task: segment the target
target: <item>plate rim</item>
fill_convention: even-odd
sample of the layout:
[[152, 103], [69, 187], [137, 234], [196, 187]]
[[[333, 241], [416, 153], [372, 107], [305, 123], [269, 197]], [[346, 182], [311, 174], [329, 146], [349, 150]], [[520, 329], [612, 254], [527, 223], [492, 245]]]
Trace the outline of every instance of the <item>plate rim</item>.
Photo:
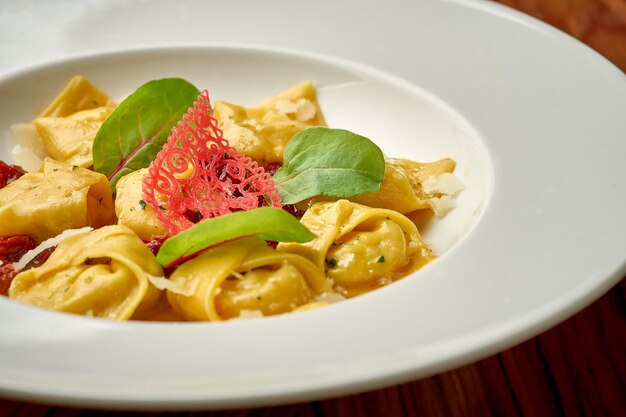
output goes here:
[[[500, 334], [480, 343], [469, 353], [460, 353], [453, 357], [446, 359], [447, 363], [443, 368], [433, 365], [433, 373], [453, 368], [489, 355], [496, 351], [512, 346], [537, 334], [570, 316], [592, 302], [611, 287], [626, 274], [626, 258], [605, 280], [596, 283], [585, 290], [579, 289], [578, 293], [571, 296], [568, 304], [564, 307], [562, 302], [552, 302], [539, 312], [533, 312], [536, 317], [529, 323], [527, 318], [519, 320], [527, 325], [518, 324], [509, 330], [509, 335], [504, 337]], [[220, 400], [199, 398], [191, 405], [187, 399], [183, 405], [176, 399], [164, 399], [160, 402], [146, 398], [138, 401], [134, 399], [115, 399], [116, 402], [104, 404], [109, 398], [89, 398], [70, 395], [31, 392], [27, 389], [19, 390], [5, 385], [6, 381], [0, 378], [0, 392], [12, 397], [31, 401], [34, 394], [40, 400], [80, 406], [103, 406], [124, 409], [183, 409], [234, 408], [242, 405], [242, 398]], [[310, 399], [312, 393], [315, 398], [329, 398], [337, 394], [344, 395], [385, 386], [391, 381], [405, 382], [414, 379], [415, 374], [421, 377], [433, 374], [413, 369], [406, 369], [392, 374], [379, 375], [365, 382], [357, 380], [334, 387], [320, 387], [316, 390], [301, 391], [270, 397], [264, 395], [257, 398], [247, 398], [244, 405], [268, 405]], [[109, 54], [130, 53], [180, 47], [175, 45], [155, 46], [148, 47], [129, 48], [74, 54], [24, 67], [0, 74], [2, 82], [26, 72], [33, 71], [55, 64]], [[182, 47], [194, 49], [211, 48], [215, 47], [252, 49], [257, 50], [257, 46], [250, 44], [221, 43], [217, 45], [187, 45]], [[275, 48], [261, 45], [258, 49], [299, 55], [302, 51], [293, 51], [286, 48]], [[471, 5], [476, 7], [478, 3], [456, 0], [448, 1], [465, 6]], [[501, 5], [481, 4], [479, 8], [489, 11], [493, 7], [500, 9]], [[541, 24], [558, 32], [560, 37], [563, 33], [539, 21], [530, 20], [531, 25]], [[499, 10], [505, 17], [509, 17], [510, 10]], [[320, 54], [305, 52], [305, 56], [324, 56]], [[522, 20], [533, 19], [524, 15], [515, 17]], [[202, 326], [197, 323], [185, 323], [184, 326]], [[158, 323], [141, 323], [147, 326], [158, 326]], [[598, 53], [589, 48], [596, 55], [609, 62]], [[334, 57], [326, 56], [334, 62]], [[490, 347], [485, 349], [485, 343]]]

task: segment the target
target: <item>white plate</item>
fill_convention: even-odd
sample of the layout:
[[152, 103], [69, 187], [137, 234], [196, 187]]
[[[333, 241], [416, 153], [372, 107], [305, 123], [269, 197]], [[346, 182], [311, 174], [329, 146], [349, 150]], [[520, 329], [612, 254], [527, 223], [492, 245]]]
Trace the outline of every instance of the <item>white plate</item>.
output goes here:
[[[400, 2], [382, 13], [378, 2], [351, 6], [324, 1], [303, 16], [300, 6], [277, 8], [279, 2], [229, 4], [210, 10], [212, 19], [190, 24], [202, 7], [151, 3], [150, 24], [160, 28], [148, 42], [137, 22], [144, 4], [88, 2], [68, 14], [38, 3], [27, 13], [14, 7], [0, 19], [0, 32], [10, 41], [1, 46], [0, 127], [4, 136], [10, 124], [30, 119], [71, 74], [82, 73], [114, 96], [123, 96], [151, 77], [182, 76], [211, 91], [212, 97], [251, 103], [307, 77], [320, 85], [320, 99], [330, 125], [352, 129], [371, 137], [390, 155], [426, 159], [449, 155], [459, 160], [459, 174], [467, 185], [456, 210], [425, 233], [444, 256], [416, 274], [382, 290], [320, 310], [257, 320], [204, 324], [117, 323], [49, 312], [0, 299], [0, 393], [17, 398], [104, 407], [177, 409], [243, 407], [314, 399], [368, 390], [425, 376], [481, 358], [529, 337], [571, 315], [603, 293], [626, 272], [626, 163], [626, 118], [626, 77], [600, 56], [557, 31], [531, 19], [486, 2]], [[28, 53], [29, 41], [9, 38], [28, 17], [37, 47]], [[148, 49], [97, 55], [123, 38], [127, 47], [152, 46]], [[200, 34], [212, 44], [204, 47], [156, 48], [165, 43], [196, 44]], [[163, 24], [169, 15], [186, 24], [185, 32]], [[46, 17], [60, 23], [53, 30], [35, 24]], [[87, 38], [88, 33], [100, 33], [108, 23], [110, 38]], [[87, 51], [88, 56], [54, 61], [56, 55], [75, 55]], [[11, 143], [4, 140], [1, 153], [5, 160]], [[48, 63], [16, 70], [42, 59]], [[236, 48], [233, 43], [262, 45]]]

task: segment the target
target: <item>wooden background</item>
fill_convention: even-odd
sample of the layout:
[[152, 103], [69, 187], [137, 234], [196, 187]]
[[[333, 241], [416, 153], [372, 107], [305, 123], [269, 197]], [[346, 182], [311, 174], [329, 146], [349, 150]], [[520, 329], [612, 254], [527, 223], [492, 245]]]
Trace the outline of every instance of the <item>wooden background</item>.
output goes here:
[[[253, 416], [282, 417], [363, 416], [367, 415], [396, 417], [407, 416], [626, 416], [626, 277], [609, 292], [590, 306], [570, 319], [533, 339], [486, 359], [442, 374], [405, 384], [358, 395], [277, 407], [217, 412], [177, 413], [126, 413], [117, 411], [87, 410], [48, 406], [0, 399], [0, 416], [33, 417], [121, 416], [129, 414], [143, 416]], [[568, 32], [597, 50], [626, 72], [626, 0], [499, 0], [505, 4], [520, 9]]]

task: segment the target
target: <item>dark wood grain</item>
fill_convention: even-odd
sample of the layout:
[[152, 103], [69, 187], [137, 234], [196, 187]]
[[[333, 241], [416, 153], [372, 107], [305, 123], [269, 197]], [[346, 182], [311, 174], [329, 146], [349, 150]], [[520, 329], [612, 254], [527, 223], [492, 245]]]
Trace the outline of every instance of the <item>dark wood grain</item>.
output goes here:
[[626, 71], [626, 0], [499, 0], [499, 2], [523, 11], [565, 31], [593, 48], [605, 56], [624, 71]]
[[[491, 357], [442, 374], [401, 385], [362, 394], [321, 401], [258, 409], [187, 413], [131, 413], [101, 410], [85, 410], [50, 406], [0, 399], [0, 416], [27, 417], [67, 417], [135, 415], [140, 416], [208, 416], [241, 417], [252, 416], [283, 417], [367, 416], [481, 416], [515, 416], [532, 417], [555, 416], [578, 417], [626, 416], [626, 278], [597, 301], [567, 321], [528, 341]], [[500, 0], [504, 3], [536, 16], [572, 34], [598, 50], [626, 71], [626, 0]]]

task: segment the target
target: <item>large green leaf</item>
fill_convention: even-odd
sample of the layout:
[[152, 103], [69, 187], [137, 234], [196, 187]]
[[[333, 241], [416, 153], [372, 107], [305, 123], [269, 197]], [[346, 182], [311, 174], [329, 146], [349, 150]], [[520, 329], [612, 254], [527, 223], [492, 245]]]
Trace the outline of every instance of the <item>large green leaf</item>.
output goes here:
[[273, 177], [283, 204], [293, 204], [314, 196], [327, 196], [349, 198], [365, 193], [378, 191], [384, 175], [385, 167], [384, 156], [380, 148], [367, 138], [346, 130], [315, 127], [299, 131], [287, 144], [283, 157], [283, 165]]
[[263, 207], [248, 211], [241, 211], [204, 220], [188, 229], [166, 240], [161, 247], [156, 258], [161, 265], [169, 266], [186, 259], [203, 250], [214, 246], [241, 238], [255, 236], [265, 240], [284, 242], [307, 242], [316, 237], [292, 215], [280, 209], [269, 207]]
[[178, 77], [151, 81], [143, 85], [121, 103], [102, 125], [94, 140], [93, 147], [94, 170], [108, 176], [113, 190], [119, 178], [133, 171], [149, 166], [166, 141], [172, 129], [187, 111], [199, 94], [198, 89], [188, 82]]

